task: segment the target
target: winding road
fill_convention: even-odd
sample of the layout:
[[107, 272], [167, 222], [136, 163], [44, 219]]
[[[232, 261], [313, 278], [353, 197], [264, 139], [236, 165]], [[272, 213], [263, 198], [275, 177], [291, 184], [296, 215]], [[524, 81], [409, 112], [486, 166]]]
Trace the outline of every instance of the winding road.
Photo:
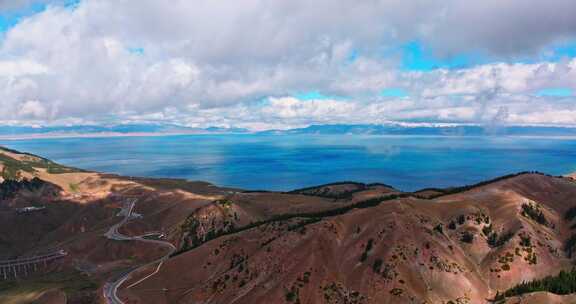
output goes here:
[[117, 292], [120, 286], [129, 279], [133, 273], [154, 264], [158, 264], [155, 271], [127, 287], [130, 288], [135, 286], [141, 283], [158, 272], [165, 261], [176, 251], [176, 247], [169, 242], [158, 240], [147, 239], [144, 237], [152, 235], [150, 233], [140, 236], [128, 236], [121, 234], [118, 230], [135, 216], [133, 212], [137, 199], [129, 199], [118, 215], [124, 216], [123, 220], [113, 226], [106, 232], [104, 236], [111, 240], [122, 241], [136, 241], [150, 243], [159, 245], [170, 248], [169, 249], [168, 253], [157, 260], [127, 271], [119, 276], [106, 283], [103, 288], [103, 296], [108, 304], [124, 304], [124, 302], [118, 297]]

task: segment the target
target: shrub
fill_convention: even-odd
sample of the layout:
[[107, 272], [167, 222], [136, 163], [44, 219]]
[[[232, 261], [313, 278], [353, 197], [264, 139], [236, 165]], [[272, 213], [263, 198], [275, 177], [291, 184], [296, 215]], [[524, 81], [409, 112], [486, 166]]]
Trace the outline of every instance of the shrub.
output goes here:
[[546, 174], [536, 171], [525, 171], [516, 173], [503, 176], [490, 180], [483, 181], [476, 184], [468, 185], [460, 187], [456, 187], [444, 189], [429, 188], [420, 190], [420, 191], [429, 190], [440, 192], [439, 194], [430, 196], [429, 199], [433, 199], [439, 197], [452, 194], [459, 193], [480, 187], [500, 181], [512, 178], [523, 175], [530, 174], [535, 174], [552, 177], [550, 175]]
[[496, 246], [497, 240], [498, 238], [497, 233], [494, 232], [489, 235], [487, 239], [487, 242], [490, 247], [498, 247]]
[[507, 232], [499, 236], [496, 232], [492, 232], [487, 239], [487, 242], [489, 246], [495, 248], [495, 247], [499, 247], [503, 245], [511, 239], [514, 235], [515, 234], [511, 232]]
[[[411, 193], [401, 193], [399, 194], [390, 194], [361, 201], [341, 207], [336, 208], [323, 211], [283, 214], [275, 216], [269, 219], [250, 223], [241, 227], [235, 227], [233, 226], [229, 229], [214, 231], [201, 240], [186, 240], [191, 246], [186, 246], [171, 255], [173, 257], [181, 254], [189, 250], [196, 248], [209, 241], [223, 236], [241, 232], [263, 225], [284, 221], [295, 218], [314, 218], [320, 220], [327, 217], [331, 217], [344, 214], [352, 210], [357, 209], [369, 208], [377, 206], [382, 203], [400, 198], [410, 197]], [[187, 222], [182, 226], [182, 231], [190, 231]], [[189, 217], [194, 217], [194, 212]]]
[[507, 297], [521, 295], [527, 293], [541, 291], [551, 292], [552, 293], [562, 295], [568, 294], [576, 292], [576, 270], [572, 269], [571, 271], [562, 271], [556, 276], [549, 276], [539, 280], [535, 280], [528, 282], [523, 282], [508, 290], [503, 294]]
[[379, 258], [374, 261], [373, 266], [372, 268], [374, 272], [379, 274], [380, 273], [383, 262], [383, 260]]
[[437, 231], [438, 233], [443, 234], [443, 225], [441, 224], [439, 224], [434, 227], [434, 231]]
[[403, 294], [403, 289], [397, 288], [393, 288], [390, 292], [391, 294], [395, 296], [399, 296]]
[[491, 234], [492, 230], [492, 225], [487, 225], [482, 228], [482, 231], [485, 236], [489, 236]]
[[464, 231], [466, 232], [463, 232], [460, 240], [463, 242], [468, 243], [472, 243], [474, 239], [474, 235], [470, 232], [468, 231]]
[[286, 301], [291, 302], [295, 301], [298, 297], [297, 289], [296, 291], [293, 287], [292, 289], [288, 291], [285, 295]]
[[531, 237], [529, 236], [520, 235], [520, 245], [524, 247], [531, 247]]
[[534, 204], [530, 203], [525, 203], [523, 204], [522, 205], [522, 210], [521, 214], [526, 217], [531, 219], [543, 225], [548, 226], [548, 222], [545, 216], [538, 206]]
[[366, 261], [367, 257], [373, 246], [373, 239], [369, 239], [367, 245], [366, 243], [365, 249], [361, 256], [360, 261], [362, 262]]
[[565, 242], [564, 249], [568, 257], [571, 258], [573, 253], [574, 253], [574, 248], [576, 244], [576, 234], [574, 234]]
[[572, 207], [566, 212], [565, 216], [565, 220], [570, 221], [575, 217], [576, 217], [576, 207]]
[[463, 225], [465, 223], [466, 219], [467, 218], [463, 215], [459, 215], [461, 216], [458, 216], [457, 220], [459, 225]]

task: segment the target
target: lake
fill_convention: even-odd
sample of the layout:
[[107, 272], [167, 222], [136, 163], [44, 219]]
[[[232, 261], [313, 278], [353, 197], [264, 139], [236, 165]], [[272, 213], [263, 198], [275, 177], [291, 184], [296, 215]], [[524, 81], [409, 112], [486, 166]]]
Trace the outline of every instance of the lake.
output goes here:
[[378, 182], [388, 184], [407, 191], [428, 187], [445, 187], [469, 184], [515, 172], [533, 170], [558, 175], [576, 171], [576, 139], [561, 138], [479, 137], [321, 135], [180, 135], [174, 136], [37, 139], [0, 141], [0, 145], [42, 156], [63, 164], [85, 169], [134, 176], [182, 178], [212, 182], [218, 185], [257, 190], [286, 190], [339, 181]]

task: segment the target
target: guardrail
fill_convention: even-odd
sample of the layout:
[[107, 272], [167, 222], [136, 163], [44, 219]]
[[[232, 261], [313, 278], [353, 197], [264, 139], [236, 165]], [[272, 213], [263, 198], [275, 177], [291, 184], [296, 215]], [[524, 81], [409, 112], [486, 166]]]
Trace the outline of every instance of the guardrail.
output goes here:
[[48, 254], [21, 258], [9, 260], [0, 260], [0, 279], [6, 280], [11, 279], [17, 279], [21, 277], [27, 276], [32, 273], [37, 272], [39, 267], [47, 268], [49, 263], [64, 258], [69, 254], [63, 250], [59, 250]]

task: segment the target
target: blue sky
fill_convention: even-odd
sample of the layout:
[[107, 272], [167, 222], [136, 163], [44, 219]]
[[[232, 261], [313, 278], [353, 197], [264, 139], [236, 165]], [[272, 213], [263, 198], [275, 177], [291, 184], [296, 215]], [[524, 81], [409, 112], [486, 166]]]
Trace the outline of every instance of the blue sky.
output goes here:
[[20, 8], [13, 10], [7, 11], [0, 13], [0, 32], [4, 33], [6, 31], [14, 26], [20, 21], [24, 18], [28, 17], [37, 13], [41, 12], [45, 9], [46, 5], [42, 3], [34, 3], [30, 5]]
[[462, 54], [443, 58], [436, 56], [431, 49], [421, 42], [417, 41], [412, 41], [402, 46], [402, 68], [409, 71], [428, 71], [441, 68], [450, 69], [458, 69], [470, 67], [478, 64], [487, 62], [488, 60], [478, 55]]
[[[401, 46], [399, 51], [401, 55], [401, 70], [409, 72], [429, 72], [438, 69], [456, 70], [469, 68], [489, 63], [501, 62], [497, 58], [491, 59], [478, 53], [474, 55], [466, 54], [444, 57], [436, 56], [431, 48], [418, 41], [412, 41]], [[555, 46], [544, 50], [539, 54], [533, 55], [529, 57], [523, 56], [519, 56], [516, 58], [510, 58], [506, 61], [513, 63], [557, 62], [563, 60], [569, 60], [576, 57], [576, 43], [567, 43], [560, 46]], [[569, 97], [573, 96], [573, 92], [571, 88], [555, 87], [539, 89], [535, 95], [550, 97]], [[308, 91], [310, 92], [294, 94], [294, 97], [303, 100], [332, 99], [341, 99], [341, 96], [328, 96], [323, 94], [318, 91]], [[392, 87], [394, 88], [383, 88], [379, 96], [401, 98], [410, 95], [405, 89]], [[360, 57], [360, 52], [353, 49], [348, 57], [346, 64], [353, 62]]]
[[[576, 2], [566, 0], [535, 1], [527, 8], [521, 0], [510, 0], [505, 7], [495, 0], [462, 4], [457, 1], [399, 3], [395, 1], [379, 1], [362, 6], [345, 0], [293, 1], [290, 12], [279, 1], [264, 7], [258, 2], [243, 0], [233, 3], [219, 0], [191, 2], [140, 2], [138, 11], [129, 3], [110, 0], [14, 0], [0, 5], [0, 118], [0, 124], [42, 124], [163, 121], [196, 126], [234, 126], [252, 128], [299, 127], [311, 124], [398, 121], [417, 121], [463, 123], [492, 123], [496, 118], [510, 124], [535, 124], [576, 125], [576, 22], [570, 12], [576, 11]], [[351, 17], [325, 14], [331, 10], [356, 12]], [[521, 20], [535, 20], [527, 25]], [[435, 18], [441, 12], [446, 18]]]
[[[21, 21], [26, 18], [42, 12], [45, 10], [48, 4], [43, 1], [33, 1], [27, 4], [4, 10], [0, 10], [0, 33], [3, 33], [13, 27]], [[75, 8], [80, 2], [80, 0], [65, 0], [52, 4], [55, 5], [60, 5], [66, 8], [71, 9]]]
[[408, 94], [404, 89], [398, 88], [385, 88], [387, 89], [383, 89], [381, 93], [381, 96], [388, 97], [404, 97], [408, 96]]
[[547, 89], [542, 89], [537, 92], [537, 95], [541, 96], [558, 97], [569, 97], [574, 95], [573, 91], [571, 89], [567, 88], [545, 88]]

